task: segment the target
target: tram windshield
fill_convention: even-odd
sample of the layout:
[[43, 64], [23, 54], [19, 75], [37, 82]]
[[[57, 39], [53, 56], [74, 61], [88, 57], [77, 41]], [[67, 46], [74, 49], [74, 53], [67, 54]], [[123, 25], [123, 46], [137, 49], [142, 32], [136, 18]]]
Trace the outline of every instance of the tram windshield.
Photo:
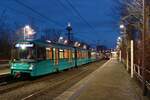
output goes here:
[[32, 61], [36, 59], [36, 50], [33, 46], [32, 48], [32, 45], [23, 45], [25, 44], [21, 45], [17, 45], [17, 43], [15, 47], [12, 51], [12, 59], [15, 60], [29, 61]]

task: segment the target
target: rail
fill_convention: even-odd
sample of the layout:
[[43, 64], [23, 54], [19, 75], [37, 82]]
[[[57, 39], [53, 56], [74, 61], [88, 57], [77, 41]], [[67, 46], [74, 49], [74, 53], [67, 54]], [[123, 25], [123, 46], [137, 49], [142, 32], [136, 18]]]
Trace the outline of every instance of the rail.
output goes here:
[[0, 64], [2, 64], [9, 63], [10, 60], [0, 60]]
[[8, 63], [6, 64], [0, 64], [0, 67], [4, 67], [10, 65]]
[[0, 68], [8, 67], [9, 65], [9, 61], [11, 60], [0, 60]]

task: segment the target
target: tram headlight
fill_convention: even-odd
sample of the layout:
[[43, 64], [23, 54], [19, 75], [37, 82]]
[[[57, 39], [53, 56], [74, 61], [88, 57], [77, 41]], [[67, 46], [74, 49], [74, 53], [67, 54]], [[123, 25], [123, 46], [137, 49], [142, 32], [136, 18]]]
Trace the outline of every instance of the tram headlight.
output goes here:
[[32, 70], [34, 66], [32, 63], [29, 68], [29, 70]]
[[14, 67], [14, 64], [9, 64], [11, 65], [11, 69], [15, 68]]
[[15, 67], [11, 66], [11, 70], [12, 69]]

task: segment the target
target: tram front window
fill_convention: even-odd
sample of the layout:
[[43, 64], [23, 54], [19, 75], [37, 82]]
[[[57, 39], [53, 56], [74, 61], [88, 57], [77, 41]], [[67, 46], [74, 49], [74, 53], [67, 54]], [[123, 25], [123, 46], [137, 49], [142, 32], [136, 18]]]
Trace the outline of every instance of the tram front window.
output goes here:
[[29, 61], [33, 60], [37, 59], [36, 58], [35, 54], [36, 56], [36, 50], [33, 48], [15, 48], [13, 51], [13, 59], [20, 60], [31, 60]]

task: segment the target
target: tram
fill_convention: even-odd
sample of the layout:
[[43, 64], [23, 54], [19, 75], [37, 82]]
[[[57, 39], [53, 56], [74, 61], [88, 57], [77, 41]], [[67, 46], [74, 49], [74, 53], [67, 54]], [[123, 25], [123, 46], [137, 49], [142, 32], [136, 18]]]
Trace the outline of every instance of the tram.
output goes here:
[[32, 77], [44, 75], [67, 69], [74, 67], [75, 67], [88, 63], [95, 61], [96, 61], [96, 52], [85, 49], [78, 48], [76, 47], [70, 46], [54, 43], [50, 43], [46, 41], [35, 40], [29, 41], [31, 40], [22, 40], [15, 42], [12, 49], [12, 54], [10, 66], [11, 71], [11, 75], [16, 76], [14, 77], [19, 77], [24, 74], [27, 74], [31, 76]]

